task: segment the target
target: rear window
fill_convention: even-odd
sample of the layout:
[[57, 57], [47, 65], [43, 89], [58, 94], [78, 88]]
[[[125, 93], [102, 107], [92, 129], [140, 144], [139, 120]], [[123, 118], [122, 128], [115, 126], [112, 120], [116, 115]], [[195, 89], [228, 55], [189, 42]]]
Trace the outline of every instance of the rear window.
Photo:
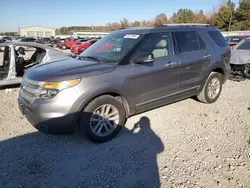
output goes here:
[[228, 45], [227, 41], [225, 39], [222, 34], [218, 31], [208, 31], [208, 34], [211, 38], [217, 45], [217, 46], [222, 47], [227, 47]]

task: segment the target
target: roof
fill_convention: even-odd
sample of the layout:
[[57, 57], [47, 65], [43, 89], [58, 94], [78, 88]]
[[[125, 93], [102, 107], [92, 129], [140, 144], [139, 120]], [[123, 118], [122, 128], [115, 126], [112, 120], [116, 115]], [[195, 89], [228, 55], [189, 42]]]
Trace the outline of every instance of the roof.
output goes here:
[[36, 25], [33, 26], [23, 27], [18, 28], [21, 29], [26, 28], [39, 27], [51, 29], [54, 29], [55, 31], [55, 28], [47, 27]]
[[110, 33], [110, 31], [103, 31], [89, 30], [72, 30], [69, 32], [91, 32], [95, 33], [93, 32], [106, 33]]
[[8, 45], [23, 46], [31, 46], [45, 49], [49, 49], [52, 50], [50, 49], [57, 50], [53, 48], [52, 47], [37, 43], [31, 42], [15, 42], [11, 41], [9, 42], [8, 42], [0, 44], [0, 45], [4, 46]]
[[134, 27], [122, 29], [114, 32], [124, 32], [124, 33], [128, 32], [132, 32], [140, 34], [144, 34], [156, 32], [160, 32], [164, 30], [182, 29], [190, 29], [194, 28], [205, 29], [213, 29], [217, 28], [211, 25], [205, 24], [193, 24], [187, 23], [189, 24], [168, 24], [151, 27]]

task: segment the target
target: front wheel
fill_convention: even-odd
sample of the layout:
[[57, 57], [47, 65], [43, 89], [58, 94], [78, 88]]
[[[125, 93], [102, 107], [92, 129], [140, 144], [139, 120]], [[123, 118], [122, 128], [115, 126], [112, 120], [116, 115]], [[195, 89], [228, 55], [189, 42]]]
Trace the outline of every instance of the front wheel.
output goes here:
[[223, 80], [223, 75], [219, 73], [215, 72], [212, 72], [207, 79], [205, 85], [204, 85], [202, 90], [197, 96], [198, 100], [205, 103], [214, 103], [219, 97], [221, 93]]
[[67, 49], [67, 46], [63, 44], [61, 47], [64, 51], [65, 50]]
[[94, 142], [100, 142], [98, 143], [106, 142], [114, 138], [121, 130], [125, 123], [126, 119], [125, 111], [123, 106], [121, 102], [116, 98], [108, 95], [104, 95], [97, 98], [90, 102], [84, 110], [81, 115], [80, 124], [80, 130], [84, 131], [89, 139]]
[[250, 78], [250, 63], [245, 65], [245, 69], [243, 73], [245, 78]]

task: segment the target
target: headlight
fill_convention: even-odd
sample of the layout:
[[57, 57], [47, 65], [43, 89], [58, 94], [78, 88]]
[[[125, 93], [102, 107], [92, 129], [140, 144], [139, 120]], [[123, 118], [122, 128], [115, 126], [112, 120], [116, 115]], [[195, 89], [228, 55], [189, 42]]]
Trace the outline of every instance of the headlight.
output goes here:
[[58, 94], [61, 90], [71, 87], [76, 86], [80, 81], [80, 79], [75, 79], [77, 80], [73, 80], [58, 82], [44, 82], [42, 85], [42, 89], [40, 93], [39, 98], [45, 99], [52, 98]]

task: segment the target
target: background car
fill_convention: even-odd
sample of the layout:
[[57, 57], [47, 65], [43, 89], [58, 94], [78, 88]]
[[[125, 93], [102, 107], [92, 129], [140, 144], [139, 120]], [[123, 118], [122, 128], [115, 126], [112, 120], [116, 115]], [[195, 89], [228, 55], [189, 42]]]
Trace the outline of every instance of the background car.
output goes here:
[[44, 38], [39, 38], [35, 41], [38, 43], [45, 44], [50, 44], [51, 42], [51, 38], [47, 37], [42, 37]]
[[13, 42], [9, 43], [0, 44], [0, 86], [3, 86], [21, 83], [22, 77], [29, 68], [39, 64], [43, 64], [48, 62], [60, 60], [65, 59], [73, 59], [70, 55], [60, 52], [60, 51], [47, 46], [32, 42]]
[[2, 38], [1, 40], [0, 38], [0, 43], [4, 43], [8, 41], [7, 40]]
[[64, 50], [71, 48], [71, 47], [76, 45], [83, 44], [81, 43], [88, 41], [85, 39], [71, 39], [68, 41], [63, 43], [59, 43], [58, 47]]
[[240, 35], [236, 36], [229, 36], [225, 37], [226, 41], [228, 42], [229, 46], [234, 46], [235, 45], [244, 39], [248, 37], [250, 37], [250, 35]]
[[88, 40], [88, 41], [78, 45], [76, 45], [71, 48], [71, 52], [73, 56], [81, 54], [82, 52], [88, 48], [93, 44], [99, 40], [96, 39], [92, 39], [94, 40]]
[[20, 38], [20, 42], [37, 42], [35, 41], [38, 40], [33, 37], [25, 37], [21, 39]]
[[238, 72], [242, 73], [245, 78], [250, 78], [250, 37], [248, 38], [246, 38], [236, 45], [232, 50], [232, 52], [230, 60], [230, 64], [232, 72]]

